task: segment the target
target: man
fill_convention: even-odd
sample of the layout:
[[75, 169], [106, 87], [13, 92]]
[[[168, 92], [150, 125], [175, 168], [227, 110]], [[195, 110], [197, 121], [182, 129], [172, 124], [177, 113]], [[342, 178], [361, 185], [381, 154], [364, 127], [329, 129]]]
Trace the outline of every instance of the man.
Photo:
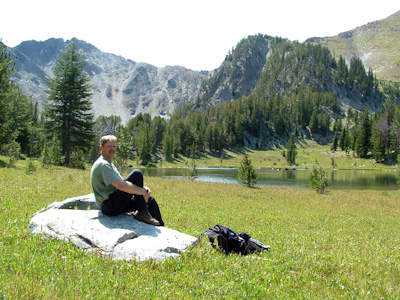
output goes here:
[[164, 226], [160, 211], [157, 202], [151, 194], [151, 190], [147, 187], [143, 185], [143, 176], [139, 169], [130, 173], [125, 181], [121, 176], [112, 162], [112, 160], [116, 152], [117, 142], [117, 138], [111, 135], [101, 137], [99, 146], [101, 155], [93, 165], [91, 171], [91, 182], [96, 201], [103, 213], [107, 215], [114, 216], [124, 212], [132, 213], [137, 220], [153, 225], [159, 226]]

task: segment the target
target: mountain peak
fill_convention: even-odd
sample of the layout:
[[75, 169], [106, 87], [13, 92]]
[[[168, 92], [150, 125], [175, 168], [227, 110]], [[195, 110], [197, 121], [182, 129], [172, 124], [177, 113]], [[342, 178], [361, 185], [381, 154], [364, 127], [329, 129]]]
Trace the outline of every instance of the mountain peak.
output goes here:
[[359, 57], [366, 68], [372, 68], [377, 77], [382, 79], [400, 82], [400, 65], [398, 65], [400, 44], [400, 10], [385, 19], [371, 22], [367, 24], [339, 34], [337, 36], [321, 38], [310, 38], [306, 42], [316, 43], [328, 47], [337, 59], [341, 55], [345, 58], [348, 64], [353, 57]]
[[[177, 105], [190, 99], [197, 91], [203, 79], [207, 77], [208, 73], [192, 71], [179, 66], [173, 67], [158, 68], [146, 63], [138, 63], [113, 54], [105, 53], [89, 43], [74, 38], [79, 49], [83, 50], [85, 59], [87, 63], [85, 70], [91, 78], [93, 109], [95, 117], [102, 115], [106, 116], [115, 115], [120, 116], [123, 122], [127, 122], [131, 117], [139, 113], [149, 113], [153, 116], [165, 116], [171, 114]], [[60, 38], [52, 38], [45, 41], [26, 41], [14, 48], [9, 48], [12, 57], [16, 56], [16, 72], [12, 75], [12, 79], [19, 84], [24, 94], [30, 95], [41, 104], [47, 101], [46, 87], [45, 80], [53, 76], [52, 72], [55, 63], [60, 53], [71, 40], [65, 41]]]

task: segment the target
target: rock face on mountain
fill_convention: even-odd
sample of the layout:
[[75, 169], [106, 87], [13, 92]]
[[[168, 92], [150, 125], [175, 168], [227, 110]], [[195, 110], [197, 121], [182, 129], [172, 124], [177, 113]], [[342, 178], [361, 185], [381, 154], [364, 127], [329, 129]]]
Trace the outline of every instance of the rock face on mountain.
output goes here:
[[[92, 45], [76, 39], [77, 46], [82, 49], [87, 62], [86, 71], [91, 78], [93, 109], [95, 117], [102, 115], [116, 115], [121, 117], [123, 122], [127, 121], [133, 116], [139, 113], [149, 113], [153, 116], [160, 115], [164, 116], [172, 113], [176, 106], [186, 101], [196, 94], [203, 79], [207, 77], [208, 72], [193, 71], [179, 66], [170, 66], [159, 68], [146, 63], [138, 63], [120, 56], [103, 52]], [[45, 80], [53, 76], [52, 71], [56, 60], [67, 42], [62, 39], [50, 39], [44, 42], [32, 41], [26, 41], [14, 48], [10, 48], [11, 56], [17, 56], [16, 63], [16, 71], [11, 78], [19, 84], [24, 94], [30, 95], [41, 103], [45, 103], [47, 98]]]
[[196, 107], [203, 107], [208, 105], [235, 99], [249, 95], [254, 88], [258, 80], [267, 60], [268, 54], [270, 50], [270, 41], [269, 36], [261, 35], [250, 36], [240, 41], [232, 52], [227, 55], [224, 61], [219, 68], [213, 71], [208, 80], [203, 83], [195, 100]]
[[372, 22], [332, 37], [316, 38], [307, 39], [308, 42], [318, 43], [327, 47], [337, 56], [342, 55], [348, 63], [354, 57], [360, 57], [364, 65], [367, 69], [371, 67], [378, 78], [400, 82], [400, 66], [399, 62], [400, 34], [400, 10], [394, 14], [382, 20]]

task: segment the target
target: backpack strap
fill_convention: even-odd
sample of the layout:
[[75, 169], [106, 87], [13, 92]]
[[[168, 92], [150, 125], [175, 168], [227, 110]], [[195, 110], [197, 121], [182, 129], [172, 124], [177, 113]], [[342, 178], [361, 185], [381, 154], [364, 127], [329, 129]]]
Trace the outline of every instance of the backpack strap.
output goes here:
[[205, 235], [207, 235], [209, 238], [209, 240], [213, 248], [217, 247], [216, 246], [214, 243], [215, 239], [221, 236], [222, 232], [220, 226], [221, 226], [225, 227], [222, 225], [215, 225], [215, 226], [208, 229], [204, 231], [201, 235], [201, 237]]

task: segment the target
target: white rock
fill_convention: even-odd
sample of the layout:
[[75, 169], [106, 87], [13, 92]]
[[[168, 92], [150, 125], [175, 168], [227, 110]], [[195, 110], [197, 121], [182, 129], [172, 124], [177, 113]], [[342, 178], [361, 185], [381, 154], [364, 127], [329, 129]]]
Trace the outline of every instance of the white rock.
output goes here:
[[97, 252], [112, 259], [135, 260], [141, 261], [150, 259], [161, 260], [171, 257], [177, 257], [191, 246], [197, 244], [197, 238], [166, 227], [154, 226], [138, 221], [129, 215], [123, 214], [113, 217], [105, 215], [97, 209], [93, 194], [71, 198], [61, 202], [55, 202], [34, 215], [29, 224], [29, 230], [34, 234], [40, 234], [70, 242], [89, 252]]

